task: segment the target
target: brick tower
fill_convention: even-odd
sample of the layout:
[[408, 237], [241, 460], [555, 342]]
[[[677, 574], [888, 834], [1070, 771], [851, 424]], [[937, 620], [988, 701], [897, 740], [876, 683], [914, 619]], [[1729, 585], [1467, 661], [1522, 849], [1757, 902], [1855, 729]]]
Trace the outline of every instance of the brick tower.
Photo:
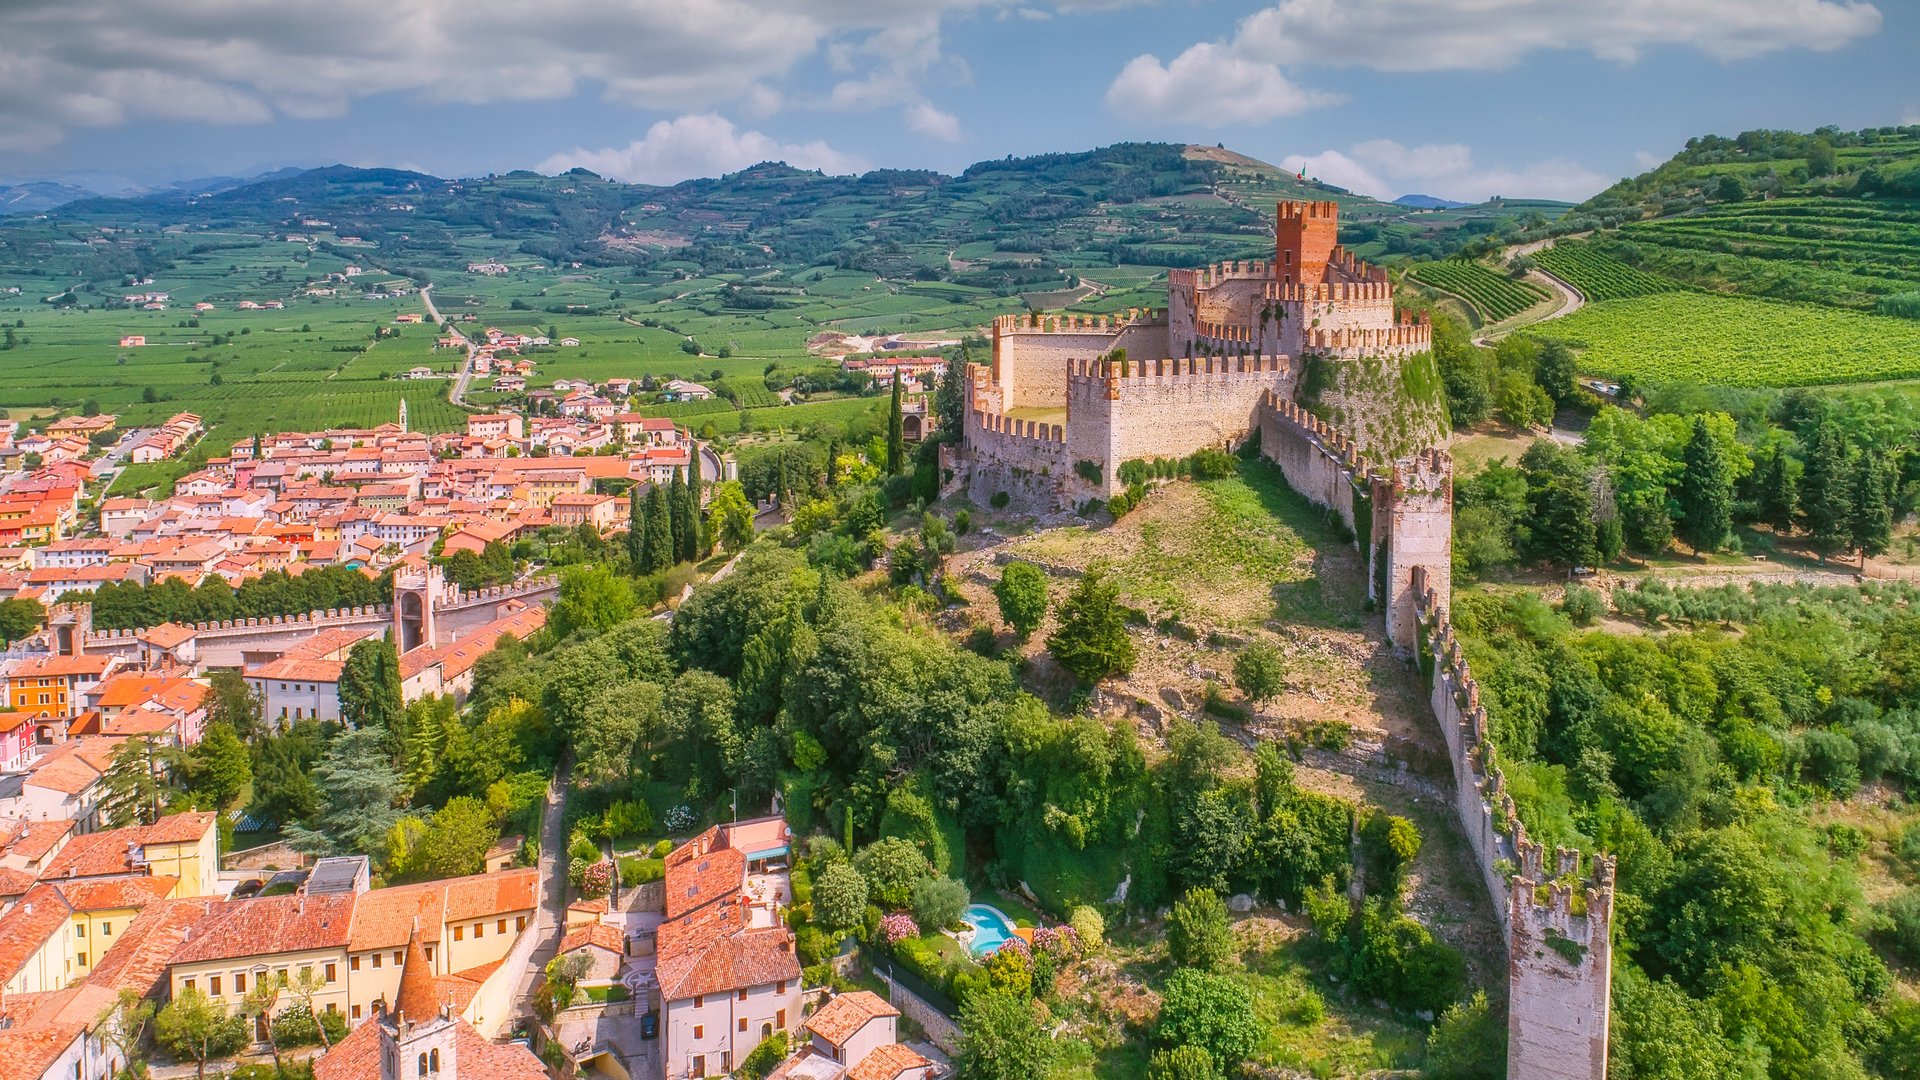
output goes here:
[[1276, 250], [1273, 272], [1280, 284], [1319, 284], [1326, 280], [1326, 267], [1337, 244], [1338, 204], [1332, 201], [1302, 202], [1288, 200], [1277, 203]]

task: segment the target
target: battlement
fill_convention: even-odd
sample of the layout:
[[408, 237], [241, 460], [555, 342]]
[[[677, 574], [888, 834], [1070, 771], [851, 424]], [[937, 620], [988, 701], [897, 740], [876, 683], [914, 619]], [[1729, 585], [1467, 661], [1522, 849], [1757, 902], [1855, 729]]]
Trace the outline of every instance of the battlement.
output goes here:
[[1196, 269], [1169, 269], [1169, 285], [1188, 290], [1211, 288], [1229, 280], [1268, 279], [1272, 277], [1273, 268], [1270, 263], [1256, 260], [1233, 260]]
[[1266, 301], [1283, 303], [1330, 302], [1370, 302], [1391, 301], [1393, 294], [1391, 284], [1383, 280], [1344, 281], [1309, 284], [1278, 282], [1268, 282], [1264, 291]]
[[1433, 494], [1450, 497], [1453, 466], [1449, 452], [1439, 447], [1431, 447], [1411, 457], [1399, 459], [1392, 464], [1389, 476], [1390, 489], [1397, 498], [1411, 494]]
[[1393, 353], [1420, 352], [1431, 348], [1432, 332], [1430, 323], [1403, 323], [1386, 329], [1352, 328], [1327, 329], [1313, 328], [1303, 331], [1303, 352], [1349, 357], [1384, 352]]
[[1336, 246], [1330, 256], [1328, 263], [1361, 282], [1382, 283], [1388, 282], [1389, 278], [1384, 268], [1376, 267], [1363, 261], [1342, 246]]
[[1065, 446], [1066, 436], [1064, 425], [1043, 423], [1031, 420], [1011, 418], [1001, 414], [975, 409], [970, 412], [971, 425], [977, 432], [999, 436], [1006, 439], [1024, 440], [1061, 447]]
[[1206, 339], [1211, 342], [1229, 345], [1253, 346], [1258, 338], [1255, 330], [1252, 326], [1236, 325], [1215, 321], [1201, 320], [1196, 322], [1195, 329], [1197, 337]]
[[1338, 202], [1329, 200], [1315, 201], [1279, 200], [1276, 205], [1276, 217], [1281, 220], [1298, 219], [1323, 219], [1337, 223], [1339, 212]]
[[1347, 436], [1288, 398], [1269, 390], [1262, 398], [1261, 404], [1284, 427], [1294, 430], [1328, 457], [1339, 464], [1349, 475], [1349, 479], [1366, 475], [1367, 465], [1356, 443]]
[[1237, 356], [1170, 358], [1151, 360], [1129, 359], [1125, 360], [1073, 359], [1068, 361], [1068, 380], [1081, 379], [1132, 380], [1162, 378], [1202, 378], [1283, 372], [1290, 367], [1289, 359], [1282, 356], [1237, 355]]
[[1615, 869], [1614, 857], [1596, 854], [1592, 862], [1592, 873], [1587, 885], [1576, 894], [1582, 902], [1576, 911], [1574, 883], [1579, 872], [1580, 852], [1557, 846], [1551, 874], [1542, 864], [1540, 845], [1529, 840], [1521, 849], [1521, 871], [1510, 883], [1508, 916], [1518, 936], [1547, 939], [1553, 936], [1586, 949], [1609, 949]]
[[1166, 319], [1166, 310], [1131, 308], [1122, 315], [1088, 315], [1061, 313], [1055, 314], [1033, 312], [996, 316], [991, 324], [995, 336], [1006, 334], [1050, 334], [1063, 333], [1086, 334], [1112, 334], [1129, 325]]

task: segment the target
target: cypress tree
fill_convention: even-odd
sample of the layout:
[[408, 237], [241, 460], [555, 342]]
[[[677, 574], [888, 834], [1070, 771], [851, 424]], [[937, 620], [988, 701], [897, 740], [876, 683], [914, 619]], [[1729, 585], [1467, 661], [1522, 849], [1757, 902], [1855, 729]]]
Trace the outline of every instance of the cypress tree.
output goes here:
[[665, 489], [657, 483], [649, 486], [645, 505], [646, 532], [644, 544], [643, 574], [666, 570], [675, 564], [671, 519]]
[[1699, 553], [1710, 553], [1724, 547], [1731, 535], [1732, 489], [1725, 458], [1702, 417], [1696, 416], [1691, 437], [1683, 452], [1684, 467], [1680, 493], [1682, 512], [1679, 532], [1682, 538]]
[[824, 472], [824, 485], [827, 492], [831, 493], [835, 486], [837, 466], [837, 460], [840, 450], [840, 444], [836, 437], [829, 441]]
[[1853, 471], [1851, 487], [1851, 513], [1848, 530], [1851, 544], [1860, 551], [1863, 570], [1866, 558], [1883, 554], [1890, 545], [1893, 520], [1893, 510], [1889, 494], [1888, 472], [1882, 454], [1868, 449], [1860, 455]]
[[687, 561], [698, 561], [702, 556], [701, 533], [702, 526], [701, 503], [701, 479], [696, 458], [695, 463], [688, 467], [688, 481], [685, 488], [684, 497], [687, 520], [687, 527], [681, 556]]
[[1846, 548], [1852, 540], [1852, 511], [1846, 443], [1837, 426], [1830, 422], [1823, 422], [1815, 431], [1808, 452], [1800, 493], [1801, 509], [1812, 544], [1824, 560], [1828, 555]]
[[638, 484], [628, 491], [629, 503], [629, 529], [626, 540], [626, 547], [632, 571], [636, 573], [645, 573], [644, 562], [644, 544], [645, 526], [643, 510], [643, 499]]
[[687, 542], [687, 530], [689, 526], [689, 516], [685, 496], [687, 488], [680, 468], [675, 468], [667, 498], [669, 503], [671, 547], [676, 562], [684, 558], [689, 546]]
[[902, 379], [897, 371], [893, 382], [886, 449], [886, 471], [888, 475], [897, 475], [904, 469], [904, 455]]
[[1759, 504], [1760, 520], [1771, 526], [1778, 532], [1785, 533], [1791, 530], [1798, 507], [1798, 496], [1794, 474], [1790, 471], [1791, 461], [1783, 447], [1776, 447], [1760, 479]]
[[963, 344], [959, 360], [950, 363], [937, 388], [935, 402], [940, 437], [942, 441], [956, 442], [960, 439], [965, 408], [965, 388], [963, 383], [965, 368], [970, 361], [969, 353]]

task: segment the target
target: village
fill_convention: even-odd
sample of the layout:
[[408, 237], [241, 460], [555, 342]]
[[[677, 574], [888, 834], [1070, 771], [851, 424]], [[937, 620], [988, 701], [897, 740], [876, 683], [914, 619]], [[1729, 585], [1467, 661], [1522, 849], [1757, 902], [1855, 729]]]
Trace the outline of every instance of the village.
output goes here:
[[[778, 1075], [820, 1080], [920, 1080], [937, 1074], [934, 1060], [897, 1042], [897, 1009], [873, 994], [804, 986], [787, 917], [789, 829], [779, 816], [735, 820], [663, 848], [658, 880], [585, 899], [569, 883], [558, 780], [534, 836], [502, 835], [485, 853], [484, 872], [378, 887], [367, 855], [315, 856], [284, 841], [255, 843], [263, 824], [234, 808], [155, 813], [127, 793], [195, 756], [212, 726], [231, 739], [221, 693], [237, 693], [263, 733], [351, 723], [352, 669], [365, 650], [391, 642], [401, 705], [468, 697], [479, 661], [503, 641], [524, 641], [545, 626], [560, 583], [539, 554], [558, 542], [623, 543], [661, 492], [700, 508], [738, 487], [734, 456], [673, 422], [634, 409], [642, 389], [675, 401], [712, 397], [703, 385], [615, 379], [598, 385], [565, 379], [526, 395], [524, 411], [471, 412], [460, 432], [411, 431], [404, 400], [394, 421], [373, 427], [269, 432], [209, 449], [200, 417], [182, 413], [155, 430], [128, 429], [105, 413], [0, 428], [0, 895], [0, 1056], [6, 1076], [108, 1080], [143, 1057], [151, 1021], [200, 1009], [209, 1034], [200, 1060], [155, 1061], [155, 1076], [195, 1075], [213, 1062], [280, 1061], [283, 1029], [308, 1031], [314, 1077], [725, 1076], [776, 1030], [796, 1048]], [[490, 330], [442, 339], [499, 390], [522, 391], [534, 365], [514, 353], [549, 343]], [[107, 496], [118, 468], [179, 458], [193, 449], [205, 459], [163, 493]], [[945, 364], [846, 361], [850, 373], [913, 385], [914, 439], [926, 433], [922, 392]], [[247, 614], [232, 604], [278, 589], [283, 599]], [[558, 969], [574, 1003], [549, 1007]], [[129, 296], [128, 303], [166, 304], [164, 292]], [[213, 596], [224, 614], [180, 601]]]

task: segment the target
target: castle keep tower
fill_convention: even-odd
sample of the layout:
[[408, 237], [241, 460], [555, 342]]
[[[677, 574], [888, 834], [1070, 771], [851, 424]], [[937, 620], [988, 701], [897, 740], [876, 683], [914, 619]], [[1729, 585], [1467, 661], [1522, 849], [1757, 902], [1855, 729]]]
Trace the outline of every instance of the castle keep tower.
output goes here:
[[1276, 246], [1273, 269], [1275, 279], [1282, 285], [1300, 284], [1316, 285], [1327, 281], [1327, 266], [1337, 246], [1338, 203], [1330, 201], [1308, 202], [1282, 201], [1277, 204]]

